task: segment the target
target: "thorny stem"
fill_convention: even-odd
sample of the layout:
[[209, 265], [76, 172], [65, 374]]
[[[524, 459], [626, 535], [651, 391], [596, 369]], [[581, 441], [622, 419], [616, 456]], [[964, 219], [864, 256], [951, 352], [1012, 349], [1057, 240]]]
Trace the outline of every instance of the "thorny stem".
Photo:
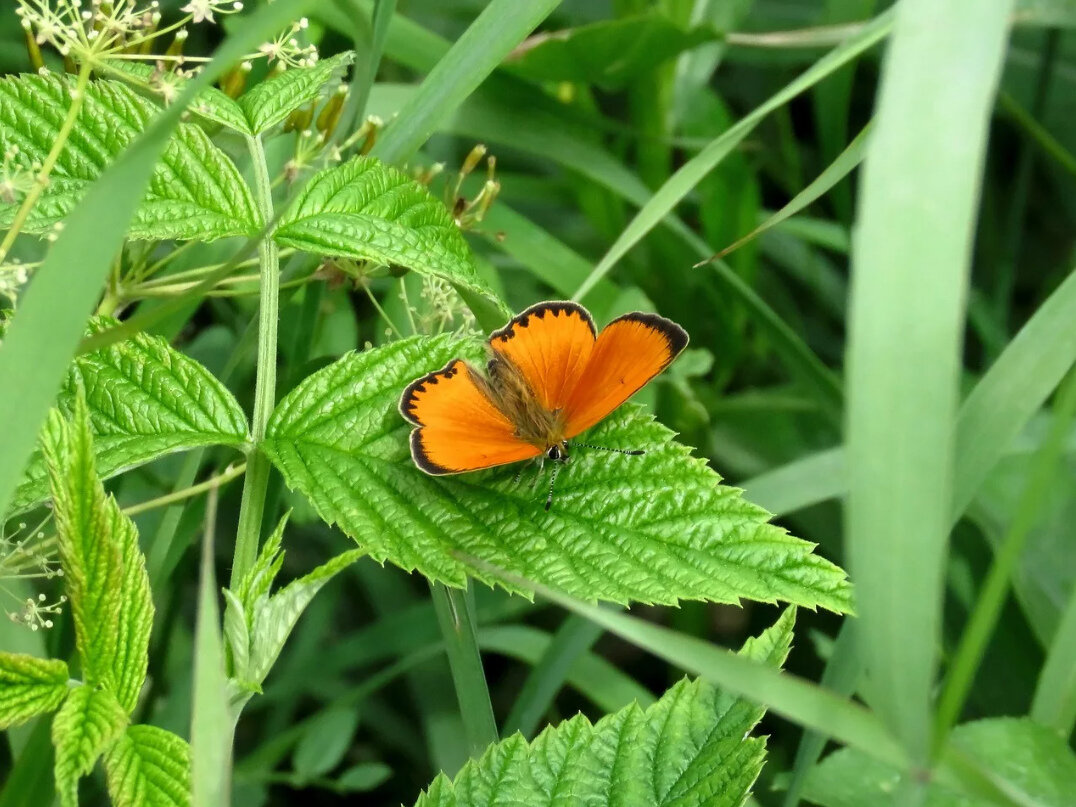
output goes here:
[[49, 177], [61, 154], [82, 108], [92, 68], [88, 63], [84, 62], [80, 67], [75, 88], [71, 95], [71, 104], [50, 151], [42, 165], [34, 183], [17, 212], [11, 226], [0, 245], [0, 263], [6, 257], [32, 209], [48, 185]]
[[[266, 494], [271, 467], [267, 458], [260, 448], [275, 403], [279, 290], [279, 254], [271, 231], [265, 234], [259, 246], [261, 283], [260, 288], [258, 355], [252, 430], [253, 445], [249, 453], [247, 471], [244, 484], [231, 576], [231, 588], [236, 590], [257, 557]], [[246, 137], [253, 164], [256, 200], [264, 221], [271, 222], [274, 215], [271, 182], [264, 152], [260, 138]]]

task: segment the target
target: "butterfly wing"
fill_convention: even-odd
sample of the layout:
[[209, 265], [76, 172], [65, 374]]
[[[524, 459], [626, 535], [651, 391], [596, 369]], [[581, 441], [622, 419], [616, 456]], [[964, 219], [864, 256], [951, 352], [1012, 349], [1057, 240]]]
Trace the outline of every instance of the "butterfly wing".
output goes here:
[[490, 336], [489, 344], [494, 353], [493, 371], [497, 358], [506, 359], [518, 369], [539, 404], [550, 412], [563, 409], [589, 362], [595, 343], [595, 327], [589, 313], [580, 305], [570, 302], [545, 302], [530, 307]]
[[570, 439], [601, 421], [669, 365], [688, 344], [688, 334], [676, 323], [654, 314], [636, 312], [616, 318], [602, 330], [595, 343], [585, 370], [564, 407], [565, 438]]
[[534, 457], [540, 453], [540, 449], [516, 438], [514, 425], [492, 402], [477, 380], [474, 372], [464, 360], [456, 359], [441, 369], [415, 380], [404, 390], [400, 402], [400, 413], [416, 427], [411, 434], [411, 451], [415, 464], [422, 470], [431, 475], [453, 474], [497, 466]]

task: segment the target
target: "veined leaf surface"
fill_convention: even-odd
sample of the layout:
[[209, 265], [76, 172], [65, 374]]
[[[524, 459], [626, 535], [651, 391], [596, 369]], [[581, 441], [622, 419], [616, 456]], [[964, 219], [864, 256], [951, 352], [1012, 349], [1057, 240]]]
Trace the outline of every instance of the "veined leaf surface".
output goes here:
[[315, 253], [407, 267], [417, 272], [435, 276], [495, 300], [496, 296], [478, 274], [466, 243], [445, 206], [424, 187], [400, 171], [369, 157], [357, 157], [341, 165], [321, 171], [310, 179], [275, 231], [274, 236], [280, 244]]
[[318, 62], [313, 67], [289, 69], [274, 77], [263, 81], [239, 97], [237, 101], [245, 116], [251, 133], [258, 134], [285, 120], [291, 112], [317, 99], [323, 88], [335, 73], [341, 72], [354, 61], [354, 53], [344, 52]]
[[46, 461], [48, 465], [65, 587], [70, 601], [83, 677], [87, 685], [106, 688], [126, 714], [132, 712], [147, 673], [148, 648], [154, 612], [144, 558], [139, 548], [137, 531], [132, 521], [122, 514], [114, 499], [106, 496], [95, 471], [88, 409], [79, 396], [71, 424], [54, 409], [50, 414], [44, 441]]
[[[210, 140], [202, 129], [189, 123], [179, 125], [156, 168], [147, 195], [139, 207], [128, 234], [134, 239], [189, 239], [210, 240], [227, 236], [254, 235], [262, 225], [249, 190], [234, 164]], [[100, 80], [88, 84], [82, 109], [49, 180], [49, 184], [28, 217], [24, 230], [35, 234], [47, 231], [72, 211], [89, 186], [146, 128], [160, 109], [118, 81]], [[26, 170], [45, 159], [57, 138], [71, 102], [69, 94], [74, 84], [66, 77], [23, 74], [0, 79], [0, 153], [17, 146], [15, 161]], [[12, 203], [0, 202], [0, 229], [11, 227], [20, 199]]]
[[73, 690], [54, 719], [52, 729], [53, 743], [56, 747], [55, 770], [56, 786], [62, 807], [78, 807], [78, 780], [89, 773], [100, 756], [111, 747], [127, 726], [127, 713], [110, 689], [84, 685]]
[[190, 803], [190, 750], [186, 741], [169, 731], [148, 725], [136, 725], [128, 728], [105, 757], [104, 762], [109, 791], [114, 807], [187, 807]]
[[[72, 413], [78, 387], [84, 388], [91, 421], [97, 471], [103, 479], [171, 452], [211, 445], [242, 445], [249, 439], [246, 417], [233, 395], [202, 365], [171, 347], [163, 338], [142, 333], [127, 340], [76, 358], [65, 380], [57, 404], [62, 413]], [[14, 498], [12, 508], [16, 512], [43, 500], [48, 494], [47, 472], [40, 452], [35, 453]], [[116, 323], [100, 317], [91, 325], [95, 332]]]
[[38, 714], [52, 711], [58, 708], [67, 694], [68, 667], [62, 660], [43, 659], [25, 654], [0, 652], [0, 731], [19, 724]]
[[[485, 807], [496, 804], [517, 804], [532, 807], [560, 804], [567, 793], [571, 803], [598, 807], [657, 807], [706, 804], [710, 807], [739, 807], [744, 801], [764, 762], [765, 741], [748, 736], [765, 711], [746, 701], [728, 696], [702, 680], [683, 679], [647, 710], [633, 704], [592, 724], [583, 714], [542, 732], [531, 744], [518, 734], [492, 747], [483, 757], [468, 763], [453, 781], [441, 774], [418, 800], [415, 807]], [[780, 668], [791, 645], [794, 609], [788, 609], [773, 627], [745, 645], [741, 653]]]

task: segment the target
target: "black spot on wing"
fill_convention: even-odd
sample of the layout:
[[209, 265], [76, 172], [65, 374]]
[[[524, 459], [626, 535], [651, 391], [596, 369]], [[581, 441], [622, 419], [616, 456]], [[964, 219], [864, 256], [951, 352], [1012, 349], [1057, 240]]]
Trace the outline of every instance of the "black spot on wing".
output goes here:
[[541, 320], [548, 316], [577, 315], [586, 323], [592, 334], [596, 336], [596, 330], [592, 317], [586, 309], [577, 303], [569, 301], [549, 301], [536, 304], [529, 307], [512, 319], [504, 326], [491, 334], [488, 341], [492, 344], [496, 339], [503, 343], [508, 341], [516, 335], [515, 328], [526, 328], [532, 317]]
[[422, 425], [416, 414], [417, 394], [423, 392], [429, 387], [438, 384], [441, 379], [451, 379], [463, 369], [464, 363], [461, 359], [453, 359], [444, 367], [419, 378], [409, 384], [402, 393], [399, 404], [399, 411], [404, 418], [414, 425]]

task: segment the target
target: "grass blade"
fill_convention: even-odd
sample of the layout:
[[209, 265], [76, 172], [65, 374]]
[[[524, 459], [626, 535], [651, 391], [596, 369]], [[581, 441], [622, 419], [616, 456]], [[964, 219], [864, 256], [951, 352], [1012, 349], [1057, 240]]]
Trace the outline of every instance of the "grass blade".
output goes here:
[[954, 656], [946, 682], [939, 699], [935, 726], [936, 742], [940, 744], [957, 721], [1005, 602], [1012, 576], [1031, 531], [1041, 519], [1045, 494], [1055, 473], [1076, 413], [1076, 374], [1070, 374], [1060, 389], [1050, 432], [1036, 456], [1015, 513], [983, 584]]
[[810, 68], [772, 97], [714, 140], [697, 155], [686, 163], [656, 191], [650, 200], [640, 211], [574, 294], [572, 298], [580, 302], [627, 252], [668, 215], [682, 199], [770, 113], [850, 61], [882, 39], [889, 32], [893, 15], [888, 12], [876, 18], [853, 37], [820, 59]]
[[1076, 723], [1076, 588], [1074, 588], [1057, 629], [1038, 679], [1030, 712], [1031, 719], [1054, 728], [1065, 738], [1070, 736]]
[[207, 502], [205, 535], [203, 543], [196, 629], [195, 634], [191, 735], [192, 783], [192, 807], [227, 807], [230, 802], [231, 750], [234, 722], [229, 710], [226, 693], [227, 681], [224, 669], [224, 656], [214, 568], [214, 534], [218, 493], [215, 489], [210, 492]]
[[857, 167], [863, 158], [870, 127], [869, 122], [852, 141], [822, 173], [783, 207], [752, 231], [720, 251], [714, 258], [721, 258], [729, 254], [773, 227], [796, 215], [828, 192]]
[[222, 45], [213, 60], [186, 85], [174, 104], [165, 109], [138, 140], [95, 182], [80, 205], [72, 213], [20, 301], [18, 312], [0, 349], [0, 389], [19, 389], [19, 396], [0, 396], [0, 420], [8, 431], [0, 466], [0, 514], [4, 513], [75, 350], [108, 271], [148, 183], [157, 160], [188, 103], [247, 53], [298, 16], [310, 0], [294, 0], [270, 5], [250, 16]]
[[492, 0], [474, 22], [430, 72], [418, 91], [400, 111], [398, 119], [379, 140], [372, 153], [387, 163], [402, 162], [414, 154], [452, 111], [456, 109], [522, 40], [559, 5], [560, 0], [537, 0], [527, 3], [519, 3], [515, 0]]
[[865, 662], [872, 670], [871, 702], [916, 763], [926, 763], [931, 753], [931, 692], [934, 682], [947, 539], [951, 520], [960, 347], [971, 244], [990, 111], [1007, 43], [1007, 20], [1012, 3], [998, 0], [985, 6], [977, 0], [938, 4], [930, 0], [908, 0], [899, 5], [881, 86], [874, 131], [865, 162], [853, 253], [852, 310], [848, 356], [848, 459], [850, 484], [846, 528], [851, 568], [857, 585]]

